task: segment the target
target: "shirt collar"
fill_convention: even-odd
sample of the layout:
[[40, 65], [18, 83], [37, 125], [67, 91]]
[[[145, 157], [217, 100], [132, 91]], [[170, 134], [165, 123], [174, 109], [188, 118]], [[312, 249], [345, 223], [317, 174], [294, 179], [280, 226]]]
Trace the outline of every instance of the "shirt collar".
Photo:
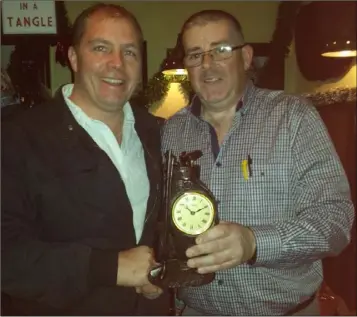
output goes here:
[[[89, 120], [93, 120], [93, 119], [87, 116], [83, 110], [70, 99], [73, 89], [74, 84], [67, 84], [62, 87], [62, 93], [65, 101], [67, 105], [71, 110], [73, 112], [79, 114], [83, 117], [87, 118]], [[126, 102], [126, 103], [123, 108], [124, 116], [124, 124], [127, 123], [135, 122], [135, 119], [131, 106], [129, 102]]]
[[[241, 98], [237, 101], [236, 110], [237, 113], [240, 109], [241, 110], [243, 115], [246, 111], [247, 110], [248, 100], [251, 99], [254, 89], [254, 85], [252, 81], [248, 81], [243, 94]], [[194, 116], [199, 117], [200, 117], [201, 113], [201, 101], [197, 95], [194, 95], [194, 96], [191, 103], [188, 108], [189, 112], [191, 112]]]

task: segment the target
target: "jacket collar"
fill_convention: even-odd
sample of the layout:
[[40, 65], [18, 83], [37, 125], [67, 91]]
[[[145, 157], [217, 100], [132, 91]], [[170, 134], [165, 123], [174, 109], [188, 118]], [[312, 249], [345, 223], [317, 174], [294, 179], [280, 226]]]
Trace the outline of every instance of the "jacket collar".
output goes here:
[[[150, 114], [144, 106], [140, 106], [134, 103], [135, 104], [131, 105], [132, 113], [135, 119], [135, 128], [142, 142], [147, 142], [150, 138], [149, 139], [150, 134], [148, 133], [153, 129], [158, 129], [159, 120]], [[61, 86], [56, 92], [54, 96], [54, 105], [53, 112], [59, 117], [58, 123], [62, 125], [67, 129], [70, 129], [76, 127], [78, 128], [79, 126], [77, 122], [68, 108], [63, 106], [66, 104], [63, 95], [62, 90], [64, 86]]]

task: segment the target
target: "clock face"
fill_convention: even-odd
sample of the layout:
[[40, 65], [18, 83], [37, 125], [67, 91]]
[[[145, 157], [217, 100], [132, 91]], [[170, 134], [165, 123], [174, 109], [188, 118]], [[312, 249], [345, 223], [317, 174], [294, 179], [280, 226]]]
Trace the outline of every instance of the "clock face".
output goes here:
[[210, 199], [200, 193], [190, 192], [182, 195], [176, 200], [173, 206], [172, 211], [172, 218], [174, 223], [178, 230], [186, 234], [191, 235], [198, 235], [204, 232], [211, 227], [214, 220], [215, 212], [214, 207]]

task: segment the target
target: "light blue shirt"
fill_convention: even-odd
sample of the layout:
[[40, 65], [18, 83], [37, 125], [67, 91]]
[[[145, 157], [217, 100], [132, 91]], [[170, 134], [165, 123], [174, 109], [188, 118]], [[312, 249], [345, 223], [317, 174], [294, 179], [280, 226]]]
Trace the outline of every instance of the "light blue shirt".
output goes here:
[[69, 99], [72, 93], [73, 84], [69, 84], [62, 87], [62, 92], [67, 105], [76, 120], [91, 137], [96, 143], [108, 156], [117, 169], [124, 183], [133, 211], [133, 221], [137, 244], [141, 237], [144, 225], [150, 186], [147, 173], [143, 147], [135, 129], [135, 119], [130, 105], [128, 102], [123, 106], [124, 118], [122, 136], [122, 142], [120, 145], [115, 136], [109, 127], [101, 121], [93, 119], [87, 116], [83, 110]]

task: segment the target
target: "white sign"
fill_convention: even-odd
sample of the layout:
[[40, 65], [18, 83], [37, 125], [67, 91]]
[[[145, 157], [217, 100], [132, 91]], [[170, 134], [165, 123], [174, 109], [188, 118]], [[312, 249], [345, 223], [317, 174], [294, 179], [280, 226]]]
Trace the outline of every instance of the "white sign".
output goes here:
[[2, 2], [2, 12], [3, 34], [57, 34], [55, 1], [46, 0], [44, 1], [26, 1], [6, 0]]

